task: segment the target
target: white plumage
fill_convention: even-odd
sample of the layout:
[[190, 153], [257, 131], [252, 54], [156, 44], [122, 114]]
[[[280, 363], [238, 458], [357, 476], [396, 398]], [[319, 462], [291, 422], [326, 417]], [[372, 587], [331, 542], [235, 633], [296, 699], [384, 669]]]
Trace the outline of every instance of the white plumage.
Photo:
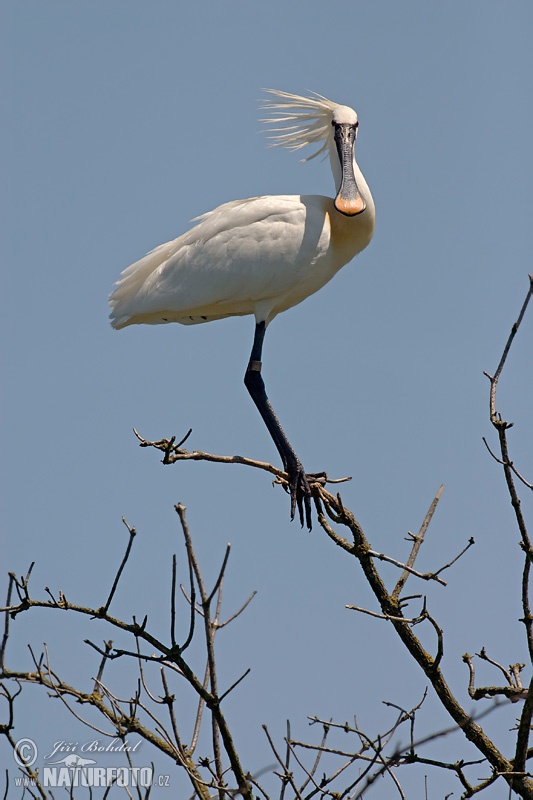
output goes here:
[[[374, 209], [370, 192], [356, 164], [356, 182], [367, 204], [366, 213], [353, 219], [338, 213], [331, 198], [318, 195], [285, 195], [258, 197], [226, 203], [194, 220], [197, 224], [185, 234], [156, 248], [124, 271], [110, 298], [112, 325], [118, 329], [132, 324], [176, 322], [192, 324], [234, 315], [252, 314], [268, 323], [279, 313], [298, 303], [321, 288], [342, 267], [370, 242], [374, 225]], [[271, 90], [278, 102], [265, 103], [266, 108], [286, 113], [264, 121], [275, 126], [272, 137], [274, 144], [296, 149], [317, 141], [321, 146], [311, 158], [328, 149], [338, 180], [340, 172], [332, 124], [335, 115], [357, 123], [355, 112], [318, 96], [309, 98]]]
[[[116, 329], [139, 323], [158, 324], [169, 322], [194, 324], [236, 315], [255, 314], [256, 338], [246, 378], [247, 386], [269, 429], [289, 474], [292, 500], [291, 515], [297, 502], [302, 519], [302, 500], [305, 505], [307, 523], [310, 528], [309, 486], [301, 465], [285, 436], [266, 398], [258, 398], [258, 387], [250, 387], [260, 375], [260, 355], [265, 328], [276, 315], [299, 303], [325, 285], [337, 271], [368, 245], [373, 235], [375, 214], [372, 196], [355, 159], [355, 144], [358, 122], [355, 110], [336, 104], [317, 94], [304, 97], [274, 90], [266, 90], [271, 97], [263, 104], [270, 115], [264, 122], [270, 125], [272, 144], [297, 150], [309, 144], [319, 145], [309, 159], [323, 152], [329, 154], [337, 191], [335, 199], [320, 195], [284, 195], [259, 197], [229, 202], [197, 218], [195, 226], [176, 239], [160, 246], [124, 270], [110, 298], [112, 324]], [[261, 325], [260, 343], [256, 340]]]

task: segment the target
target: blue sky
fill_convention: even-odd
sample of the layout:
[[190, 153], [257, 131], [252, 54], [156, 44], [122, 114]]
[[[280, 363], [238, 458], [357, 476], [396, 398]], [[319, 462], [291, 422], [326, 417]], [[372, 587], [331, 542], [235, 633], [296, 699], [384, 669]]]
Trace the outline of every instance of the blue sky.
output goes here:
[[[108, 3], [9, 1], [2, 6], [0, 53], [6, 84], [3, 92], [2, 287], [2, 525], [4, 569], [23, 574], [34, 559], [33, 592], [42, 596], [45, 584], [82, 603], [103, 603], [125, 544], [122, 514], [140, 533], [114, 609], [116, 615], [146, 614], [165, 632], [171, 554], [181, 548], [173, 503], [184, 502], [206, 576], [215, 576], [226, 542], [233, 543], [225, 597], [229, 614], [255, 589], [259, 593], [249, 609], [220, 639], [220, 665], [228, 684], [250, 666], [253, 671], [227, 706], [248, 769], [271, 763], [260, 724], [281, 739], [287, 717], [304, 738], [309, 713], [344, 719], [355, 715], [374, 732], [386, 718], [381, 699], [414, 706], [426, 684], [387, 626], [345, 610], [346, 603], [375, 608], [359, 570], [316, 529], [310, 535], [289, 521], [288, 498], [264, 475], [244, 468], [188, 463], [163, 468], [154, 452], [139, 450], [131, 427], [152, 439], [193, 430], [190, 448], [240, 455], [278, 462], [278, 456], [242, 383], [253, 335], [252, 317], [188, 328], [172, 325], [111, 331], [106, 298], [121, 270], [153, 247], [186, 231], [189, 220], [223, 202], [266, 193], [334, 193], [328, 162], [299, 163], [298, 155], [267, 147], [257, 110], [262, 86], [302, 93], [309, 89], [356, 108], [359, 116], [358, 160], [377, 202], [377, 224], [373, 244], [318, 294], [274, 321], [266, 336], [263, 372], [272, 402], [307, 470], [354, 478], [341, 492], [377, 549], [403, 559], [406, 531], [417, 529], [439, 484], [446, 486], [420, 565], [431, 571], [455, 555], [473, 535], [477, 546], [448, 574], [449, 587], [417, 587], [447, 631], [445, 664], [450, 684], [466, 704], [467, 674], [460, 656], [484, 647], [502, 664], [526, 660], [519, 605], [520, 551], [502, 476], [480, 440], [490, 432], [486, 370], [493, 371], [526, 292], [531, 260], [532, 6], [526, 2], [308, 2]], [[97, 671], [81, 639], [110, 636], [91, 622], [79, 634], [75, 620], [39, 613], [16, 621], [12, 662], [27, 663], [26, 642], [47, 642], [66, 674], [90, 677]], [[514, 461], [531, 476], [531, 345], [533, 314], [529, 314], [505, 371], [498, 399], [504, 416], [515, 421], [510, 441]], [[83, 728], [29, 688], [19, 702], [19, 735], [35, 737], [43, 751], [56, 740], [82, 740]], [[516, 708], [505, 708], [490, 720], [497, 736], [512, 727]], [[447, 724], [430, 698], [422, 732]], [[452, 777], [433, 778], [433, 792], [460, 791]], [[423, 774], [404, 776], [412, 796], [423, 796]], [[457, 735], [442, 747], [451, 759], [466, 754]]]

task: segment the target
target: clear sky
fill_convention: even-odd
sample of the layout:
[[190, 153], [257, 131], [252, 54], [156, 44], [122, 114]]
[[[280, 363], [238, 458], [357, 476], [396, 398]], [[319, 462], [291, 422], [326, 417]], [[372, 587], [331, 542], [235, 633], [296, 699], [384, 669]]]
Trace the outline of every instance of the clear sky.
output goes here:
[[[173, 325], [111, 330], [106, 298], [121, 270], [156, 245], [185, 232], [189, 220], [225, 201], [262, 194], [334, 192], [328, 163], [269, 148], [257, 118], [261, 87], [317, 92], [359, 111], [358, 160], [377, 202], [377, 227], [372, 245], [318, 294], [274, 321], [266, 336], [263, 375], [283, 425], [307, 469], [354, 478], [341, 492], [377, 549], [404, 559], [406, 531], [417, 529], [440, 483], [446, 486], [420, 565], [431, 571], [452, 558], [473, 535], [477, 544], [448, 576], [448, 588], [416, 586], [447, 631], [445, 667], [451, 686], [470, 709], [462, 654], [485, 648], [501, 664], [527, 660], [520, 618], [518, 536], [499, 469], [480, 440], [489, 435], [487, 370], [493, 371], [527, 289], [527, 273], [531, 271], [533, 8], [529, 2], [460, 1], [297, 2], [228, 0], [199, 3], [8, 0], [2, 4], [0, 34], [3, 89], [2, 270], [2, 570], [23, 574], [34, 559], [33, 593], [62, 589], [72, 601], [97, 605], [104, 601], [125, 544], [122, 514], [140, 533], [114, 608], [116, 615], [146, 614], [166, 636], [171, 553], [182, 552], [173, 504], [183, 501], [207, 577], [215, 575], [227, 541], [233, 545], [225, 596], [228, 615], [254, 590], [259, 594], [242, 618], [220, 636], [220, 667], [227, 686], [248, 667], [253, 671], [228, 703], [228, 713], [246, 768], [255, 771], [272, 762], [260, 724], [264, 722], [281, 742], [287, 717], [300, 737], [308, 737], [307, 714], [357, 719], [372, 734], [389, 720], [381, 699], [411, 707], [427, 685], [387, 625], [345, 610], [346, 603], [376, 608], [357, 567], [315, 529], [310, 535], [289, 521], [289, 498], [263, 474], [242, 468], [186, 463], [163, 468], [156, 453], [139, 449], [131, 427], [154, 439], [194, 430], [188, 446], [217, 453], [239, 454], [279, 463], [277, 453], [242, 383], [253, 335], [252, 317], [187, 328]], [[25, 644], [49, 643], [55, 668], [88, 684], [98, 666], [81, 639], [102, 640], [110, 634], [94, 622], [80, 628], [70, 617], [36, 612], [13, 627], [12, 666], [30, 664]], [[531, 354], [533, 316], [530, 312], [505, 372], [500, 397], [501, 411], [516, 424], [510, 436], [513, 459], [532, 477]], [[89, 739], [81, 725], [29, 687], [19, 701], [17, 735], [34, 737], [45, 752], [55, 741]], [[489, 723], [499, 735], [514, 725], [515, 707], [499, 710]], [[449, 775], [431, 778], [432, 797], [461, 789]], [[422, 732], [447, 724], [430, 698]], [[412, 797], [423, 797], [423, 772], [403, 776]], [[457, 735], [441, 746], [451, 760], [468, 754]]]

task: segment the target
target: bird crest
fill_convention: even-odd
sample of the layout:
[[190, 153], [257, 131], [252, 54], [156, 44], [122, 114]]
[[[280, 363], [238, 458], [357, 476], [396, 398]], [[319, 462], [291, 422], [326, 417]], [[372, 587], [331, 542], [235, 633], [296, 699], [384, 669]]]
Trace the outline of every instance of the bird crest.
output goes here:
[[302, 96], [274, 89], [263, 89], [270, 96], [261, 101], [261, 108], [268, 112], [269, 116], [260, 121], [271, 127], [268, 128], [271, 146], [282, 146], [294, 151], [311, 144], [320, 144], [319, 149], [303, 161], [308, 161], [327, 151], [333, 143], [332, 120], [338, 116], [345, 115], [348, 121], [357, 120], [357, 116], [351, 108], [334, 103], [318, 93], [310, 92], [308, 96]]

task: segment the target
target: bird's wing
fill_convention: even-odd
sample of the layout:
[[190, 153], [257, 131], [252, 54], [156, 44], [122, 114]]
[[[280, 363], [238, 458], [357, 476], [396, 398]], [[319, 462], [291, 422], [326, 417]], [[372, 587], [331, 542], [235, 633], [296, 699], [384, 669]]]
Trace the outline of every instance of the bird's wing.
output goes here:
[[256, 304], [267, 298], [284, 296], [305, 280], [310, 268], [324, 255], [329, 245], [329, 228], [326, 224], [325, 204], [328, 199], [317, 196], [302, 198], [298, 196], [269, 196], [227, 203], [200, 217], [197, 225], [174, 241], [160, 246], [124, 271], [110, 299], [115, 327], [141, 322], [202, 321], [228, 315], [253, 313]]

